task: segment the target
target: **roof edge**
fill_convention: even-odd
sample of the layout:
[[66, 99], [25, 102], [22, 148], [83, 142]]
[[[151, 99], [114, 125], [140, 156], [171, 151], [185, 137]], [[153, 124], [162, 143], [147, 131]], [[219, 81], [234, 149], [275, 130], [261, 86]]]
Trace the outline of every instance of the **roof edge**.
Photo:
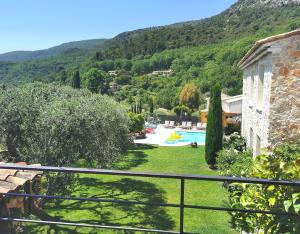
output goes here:
[[269, 37], [259, 40], [255, 43], [252, 47], [240, 61], [238, 64], [239, 67], [241, 67], [246, 60], [262, 45], [264, 44], [278, 40], [287, 38], [295, 35], [300, 34], [300, 28], [289, 32], [284, 33]]

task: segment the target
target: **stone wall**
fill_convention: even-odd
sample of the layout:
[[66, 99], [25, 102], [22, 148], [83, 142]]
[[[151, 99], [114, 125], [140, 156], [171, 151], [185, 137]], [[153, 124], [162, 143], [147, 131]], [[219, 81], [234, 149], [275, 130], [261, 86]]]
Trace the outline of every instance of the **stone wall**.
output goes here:
[[270, 107], [270, 113], [269, 140], [272, 145], [275, 145], [281, 142], [287, 142], [300, 140], [300, 35], [296, 35], [279, 41], [273, 42], [272, 46], [273, 50], [272, 54], [273, 66], [273, 75], [271, 88]]

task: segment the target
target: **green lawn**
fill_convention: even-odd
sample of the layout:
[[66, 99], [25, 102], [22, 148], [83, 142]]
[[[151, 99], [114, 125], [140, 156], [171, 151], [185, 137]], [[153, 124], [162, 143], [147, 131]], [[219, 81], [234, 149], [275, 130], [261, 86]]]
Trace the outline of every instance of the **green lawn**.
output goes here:
[[[179, 209], [175, 208], [167, 208], [136, 205], [132, 206], [127, 206], [118, 204], [70, 201], [66, 201], [59, 204], [51, 204], [47, 209], [49, 214], [57, 219], [61, 219], [65, 221], [86, 222], [102, 223], [108, 225], [119, 225], [143, 227], [170, 230], [179, 230]], [[179, 194], [180, 184], [179, 180], [112, 176], [92, 175], [81, 175], [80, 179], [73, 196], [139, 200], [139, 201], [158, 202], [179, 203]], [[140, 146], [129, 151], [127, 155], [118, 163], [114, 165], [115, 169], [150, 172], [197, 174], [216, 175], [217, 172], [209, 169], [206, 165], [204, 158], [204, 148], [202, 147], [195, 149], [188, 147], [164, 147]], [[229, 233], [236, 233], [230, 228], [229, 219], [229, 215], [225, 212], [218, 212], [212, 211], [187, 209], [185, 212], [185, 231], [196, 233], [220, 233], [224, 234]], [[220, 183], [213, 182], [193, 181], [186, 181], [186, 204], [208, 205], [215, 206], [226, 206], [226, 193]], [[105, 230], [94, 230], [90, 229], [63, 227], [31, 226], [25, 229], [26, 233], [75, 233], [124, 233]]]

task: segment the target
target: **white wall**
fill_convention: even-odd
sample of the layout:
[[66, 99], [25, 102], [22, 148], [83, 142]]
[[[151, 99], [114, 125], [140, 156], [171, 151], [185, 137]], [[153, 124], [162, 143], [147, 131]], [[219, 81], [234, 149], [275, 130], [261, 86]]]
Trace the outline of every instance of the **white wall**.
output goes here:
[[[269, 124], [270, 101], [270, 96], [272, 73], [272, 63], [271, 54], [270, 54], [258, 60], [258, 61], [253, 64], [249, 65], [244, 71], [243, 84], [243, 94], [242, 117], [242, 135], [246, 138], [248, 147], [253, 150], [254, 157], [259, 154], [259, 150], [257, 147], [258, 139], [260, 139], [261, 148], [265, 148], [269, 145], [268, 138], [269, 130], [268, 132]], [[265, 66], [264, 78], [263, 89], [263, 96], [261, 108], [257, 107], [258, 92], [259, 66]], [[250, 144], [250, 131], [251, 127], [253, 131], [253, 141], [251, 146]], [[252, 93], [250, 89], [251, 83], [251, 76], [255, 77], [254, 78], [253, 91], [252, 89]]]

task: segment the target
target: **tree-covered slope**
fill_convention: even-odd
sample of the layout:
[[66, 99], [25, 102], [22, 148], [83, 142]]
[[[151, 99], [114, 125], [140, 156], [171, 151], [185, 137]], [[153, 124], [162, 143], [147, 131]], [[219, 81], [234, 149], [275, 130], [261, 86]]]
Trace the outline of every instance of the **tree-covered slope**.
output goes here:
[[117, 36], [110, 41], [109, 45], [101, 50], [105, 58], [116, 58], [120, 57], [131, 58], [135, 56], [146, 55], [150, 55], [167, 49], [171, 49], [183, 47], [188, 47], [221, 42], [225, 40], [235, 40], [242, 36], [251, 35], [263, 30], [266, 31], [265, 35], [272, 33], [272, 29], [278, 25], [285, 25], [287, 30], [293, 29], [300, 26], [299, 22], [300, 12], [299, 0], [240, 0], [230, 8], [218, 15], [213, 17], [197, 21], [186, 22], [173, 25], [146, 29], [122, 33]]
[[31, 60], [45, 59], [48, 58], [62, 54], [72, 50], [93, 50], [98, 49], [103, 45], [106, 40], [107, 39], [94, 39], [90, 40], [85, 40], [66, 43], [61, 44], [61, 45], [49, 48], [49, 49], [33, 51], [15, 51], [2, 54], [0, 54], [0, 61], [13, 62], [17, 62]]
[[[108, 83], [118, 84], [112, 93], [107, 88], [107, 93], [114, 96], [119, 101], [133, 102], [137, 99], [147, 100], [152, 96], [156, 101], [156, 106], [171, 109], [178, 104], [178, 95], [182, 87], [187, 83], [194, 82], [203, 94], [209, 91], [211, 85], [217, 81], [221, 82], [223, 90], [232, 95], [241, 93], [242, 82], [240, 69], [236, 66], [239, 61], [256, 40], [269, 36], [295, 29], [300, 27], [300, 9], [299, 0], [240, 0], [230, 8], [218, 15], [210, 18], [197, 21], [179, 23], [167, 26], [145, 29], [122, 33], [112, 39], [105, 41], [100, 49], [71, 49], [50, 58], [14, 63], [0, 62], [0, 80], [4, 83], [8, 84], [38, 80], [48, 82], [61, 82], [62, 76], [65, 84], [70, 84], [70, 77], [75, 70], [79, 69], [83, 79], [98, 79], [89, 74], [97, 74], [88, 71], [94, 69], [100, 70], [101, 79], [107, 83], [98, 87], [108, 87]], [[169, 77], [151, 75], [153, 70], [172, 69], [172, 73]], [[114, 77], [107, 74], [108, 70], [121, 70], [120, 74]], [[93, 82], [83, 80], [83, 85]]]

